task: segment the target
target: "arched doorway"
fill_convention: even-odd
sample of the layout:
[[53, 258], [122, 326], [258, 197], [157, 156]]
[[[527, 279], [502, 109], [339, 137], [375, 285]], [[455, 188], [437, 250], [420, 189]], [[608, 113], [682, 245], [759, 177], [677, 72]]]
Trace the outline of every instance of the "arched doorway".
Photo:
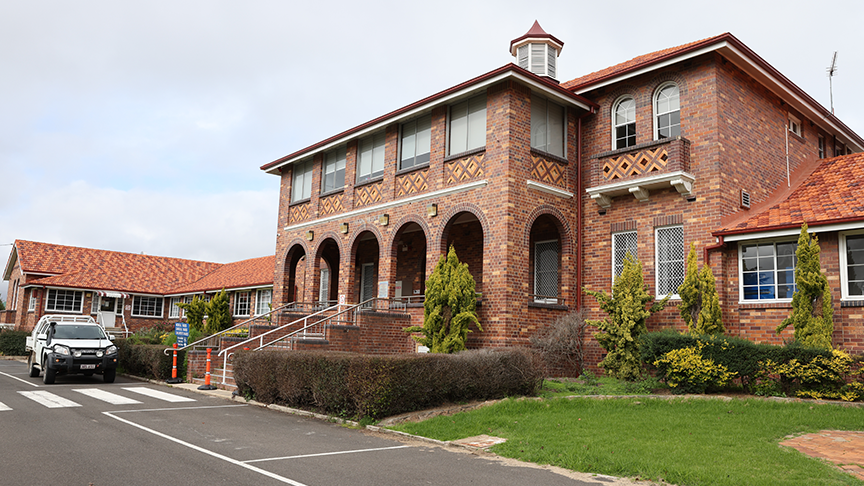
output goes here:
[[359, 303], [368, 300], [377, 296], [377, 292], [379, 251], [379, 243], [375, 234], [370, 231], [364, 231], [358, 235], [354, 243], [354, 287], [351, 294], [354, 299]]
[[304, 284], [306, 281], [306, 256], [304, 248], [300, 245], [294, 245], [288, 252], [286, 256], [283, 275], [283, 304], [302, 301], [304, 296]]
[[425, 289], [427, 254], [427, 236], [423, 228], [415, 222], [408, 222], [399, 229], [394, 238], [392, 251], [391, 255], [395, 258], [395, 282], [394, 297], [404, 303], [422, 302], [422, 297], [425, 293]]
[[482, 224], [474, 214], [466, 211], [455, 214], [448, 222], [443, 233], [443, 240], [445, 244], [444, 253], [448, 252], [450, 247], [453, 246], [460, 261], [468, 265], [469, 270], [475, 281], [475, 290], [479, 293], [483, 293], [483, 273], [484, 237]]
[[340, 260], [340, 251], [337, 242], [331, 238], [327, 238], [320, 245], [318, 251], [318, 263], [317, 267], [319, 272], [318, 289], [316, 296], [319, 305], [331, 306], [337, 303], [338, 299], [339, 274]]

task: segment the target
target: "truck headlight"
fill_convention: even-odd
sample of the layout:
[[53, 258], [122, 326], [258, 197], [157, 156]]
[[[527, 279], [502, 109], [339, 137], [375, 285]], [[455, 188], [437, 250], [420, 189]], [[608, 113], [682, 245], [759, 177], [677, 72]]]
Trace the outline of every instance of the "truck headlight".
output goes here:
[[115, 354], [117, 351], [117, 347], [113, 345], [112, 345], [107, 348], [106, 347], [105, 354], [108, 355]]
[[55, 345], [54, 348], [54, 352], [57, 354], [65, 355], [69, 355], [70, 351], [68, 347], [67, 346], [59, 345]]
[[96, 357], [99, 358], [103, 357], [104, 353], [104, 351], [100, 349], [98, 350], [96, 350]]

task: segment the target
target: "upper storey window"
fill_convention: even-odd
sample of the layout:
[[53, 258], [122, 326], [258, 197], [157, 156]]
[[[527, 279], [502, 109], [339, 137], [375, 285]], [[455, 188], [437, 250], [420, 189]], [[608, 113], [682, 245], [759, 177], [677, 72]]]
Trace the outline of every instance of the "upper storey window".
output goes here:
[[801, 124], [799, 119], [789, 113], [788, 120], [788, 130], [798, 136], [802, 136]]
[[655, 139], [672, 138], [680, 136], [680, 107], [679, 90], [676, 84], [665, 84], [660, 87], [656, 94], [654, 102], [655, 124]]
[[384, 171], [385, 133], [380, 133], [361, 140], [359, 143], [359, 155], [357, 173], [357, 183], [368, 181], [382, 176]]
[[620, 149], [636, 145], [635, 102], [633, 98], [628, 96], [623, 98], [618, 101], [613, 110], [614, 124], [614, 144], [613, 149]]
[[479, 148], [484, 147], [486, 142], [486, 95], [483, 94], [452, 106], [450, 110], [450, 139], [449, 154], [456, 154]]
[[313, 163], [311, 159], [306, 161], [295, 164], [293, 170], [292, 194], [291, 203], [312, 197], [311, 196], [311, 190], [313, 170]]
[[322, 192], [326, 193], [344, 187], [345, 177], [346, 153], [346, 146], [341, 147], [324, 153], [324, 167], [322, 181]]
[[400, 169], [406, 169], [422, 165], [428, 164], [430, 160], [431, 146], [431, 114], [401, 125], [401, 152]]
[[563, 107], [538, 96], [532, 96], [531, 103], [531, 147], [564, 158], [564, 150], [565, 130], [564, 115], [565, 111]]

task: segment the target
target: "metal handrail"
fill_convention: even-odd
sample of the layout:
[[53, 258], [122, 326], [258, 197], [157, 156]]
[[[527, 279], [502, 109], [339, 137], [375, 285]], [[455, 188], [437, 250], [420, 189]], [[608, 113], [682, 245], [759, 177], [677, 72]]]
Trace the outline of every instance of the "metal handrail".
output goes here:
[[[297, 302], [292, 302], [278, 307], [265, 314], [255, 316], [240, 323], [212, 335], [207, 336], [192, 343], [190, 343], [181, 348], [177, 348], [177, 351], [184, 350], [197, 345], [202, 342], [219, 337], [233, 330], [243, 326], [253, 321], [269, 316], [275, 312], [289, 306], [294, 306]], [[166, 355], [174, 351], [174, 348], [167, 348], [162, 351]]]

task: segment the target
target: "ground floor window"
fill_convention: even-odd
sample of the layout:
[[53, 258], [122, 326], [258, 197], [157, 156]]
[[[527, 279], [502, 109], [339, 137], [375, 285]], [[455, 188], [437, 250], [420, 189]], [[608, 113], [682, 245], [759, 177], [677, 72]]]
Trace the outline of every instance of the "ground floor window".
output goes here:
[[139, 296], [133, 296], [132, 315], [134, 317], [154, 317], [161, 318], [163, 314], [163, 300], [161, 297]]
[[791, 300], [796, 289], [795, 282], [795, 269], [797, 265], [797, 258], [795, 254], [797, 247], [797, 241], [785, 242], [762, 242], [739, 245], [739, 255], [741, 278], [741, 297], [742, 301], [761, 300]]
[[180, 318], [180, 308], [178, 304], [183, 302], [182, 297], [171, 297], [171, 302], [169, 310], [169, 318]]
[[613, 233], [612, 238], [612, 283], [622, 272], [625, 258], [628, 253], [632, 256], [634, 260], [638, 260], [637, 243], [637, 231], [626, 231], [628, 232]]
[[683, 283], [685, 275], [685, 259], [683, 226], [674, 226], [670, 227], [657, 228], [655, 241], [656, 251], [656, 292], [658, 297], [669, 295], [673, 298], [678, 298], [678, 289]]
[[59, 312], [74, 312], [81, 313], [83, 310], [83, 292], [79, 291], [75, 291], [58, 289], [49, 289], [46, 301], [46, 311]]
[[549, 241], [541, 241], [535, 243], [534, 266], [534, 284], [535, 302], [557, 304], [558, 291], [559, 249], [558, 239]]
[[842, 293], [842, 298], [855, 299], [860, 299], [864, 298], [864, 233], [859, 233], [855, 234], [842, 234], [840, 238], [840, 253]]
[[249, 316], [249, 292], [235, 292], [234, 313], [235, 316]]
[[31, 296], [29, 300], [28, 311], [31, 312], [36, 310], [37, 303], [37, 299], [35, 296]]
[[272, 297], [272, 289], [257, 290], [256, 309], [255, 315], [263, 315], [269, 313], [271, 309]]

